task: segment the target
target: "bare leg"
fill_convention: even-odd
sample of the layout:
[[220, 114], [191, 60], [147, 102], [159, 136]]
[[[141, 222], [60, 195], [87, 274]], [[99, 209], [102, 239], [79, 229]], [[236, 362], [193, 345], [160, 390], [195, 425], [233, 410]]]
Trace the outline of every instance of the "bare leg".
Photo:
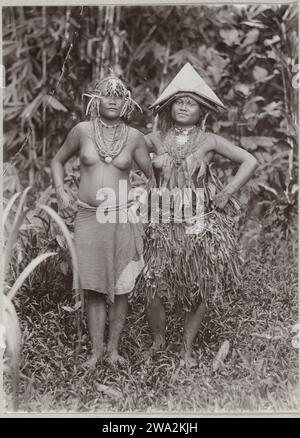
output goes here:
[[90, 358], [87, 362], [87, 366], [91, 368], [95, 367], [98, 360], [101, 360], [103, 356], [104, 336], [106, 317], [106, 307], [105, 296], [100, 293], [92, 291], [87, 291], [87, 316], [88, 328], [91, 340], [92, 348], [92, 354]]
[[164, 307], [162, 302], [160, 298], [156, 297], [151, 299], [146, 309], [146, 313], [148, 321], [152, 334], [153, 338], [153, 342], [152, 346], [150, 350], [150, 354], [160, 349], [165, 348], [165, 331], [166, 319]]
[[108, 359], [111, 364], [118, 363], [125, 363], [125, 359], [119, 355], [118, 351], [119, 339], [125, 323], [127, 313], [128, 305], [128, 293], [123, 295], [115, 295], [115, 302], [110, 306], [109, 313], [109, 328], [108, 353]]
[[192, 346], [195, 338], [203, 321], [205, 313], [206, 307], [206, 303], [204, 299], [199, 306], [194, 310], [185, 313], [184, 333], [183, 338], [183, 343], [181, 351], [181, 354], [186, 363], [191, 366], [196, 365], [196, 361], [192, 356]]

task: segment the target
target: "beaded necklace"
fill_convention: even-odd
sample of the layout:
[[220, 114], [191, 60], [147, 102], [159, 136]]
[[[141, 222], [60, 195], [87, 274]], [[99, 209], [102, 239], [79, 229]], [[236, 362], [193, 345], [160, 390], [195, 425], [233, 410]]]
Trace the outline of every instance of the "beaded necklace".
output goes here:
[[167, 134], [163, 142], [164, 147], [167, 153], [174, 159], [176, 164], [180, 165], [185, 158], [191, 153], [195, 145], [196, 140], [200, 131], [195, 125], [193, 128], [189, 130], [175, 127], [170, 129]]
[[110, 125], [105, 123], [99, 116], [98, 119], [101, 124], [102, 125], [107, 128], [115, 128], [119, 126], [119, 122], [118, 122], [115, 124]]
[[[128, 126], [123, 122], [119, 124], [113, 125], [114, 131], [112, 139], [105, 137], [103, 126], [105, 126], [104, 122], [101, 119], [97, 118], [94, 121], [94, 138], [96, 147], [99, 157], [103, 160], [108, 164], [111, 163], [114, 158], [119, 155], [121, 151], [127, 143], [128, 135]], [[117, 132], [119, 129], [118, 138], [117, 136]], [[112, 128], [108, 124], [107, 127]]]

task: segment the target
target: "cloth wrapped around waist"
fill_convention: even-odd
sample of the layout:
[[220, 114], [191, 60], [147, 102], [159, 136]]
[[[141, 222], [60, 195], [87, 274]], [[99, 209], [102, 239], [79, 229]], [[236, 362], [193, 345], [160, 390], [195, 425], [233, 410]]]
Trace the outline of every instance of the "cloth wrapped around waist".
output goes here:
[[[78, 260], [80, 280], [83, 288], [106, 294], [110, 302], [114, 302], [114, 294], [128, 293], [133, 289], [136, 278], [143, 267], [143, 226], [140, 222], [134, 223], [128, 220], [125, 223], [116, 221], [99, 223], [98, 218], [101, 211], [101, 207], [95, 207], [78, 200], [77, 205], [78, 209], [75, 221], [75, 244]], [[106, 206], [104, 210], [111, 212], [127, 212], [132, 203], [128, 204], [108, 207]]]

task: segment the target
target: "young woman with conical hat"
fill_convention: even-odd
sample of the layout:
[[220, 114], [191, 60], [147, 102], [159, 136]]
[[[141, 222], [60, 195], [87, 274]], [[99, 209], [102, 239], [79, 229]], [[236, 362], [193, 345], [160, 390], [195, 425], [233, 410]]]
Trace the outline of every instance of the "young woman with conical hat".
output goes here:
[[[168, 223], [149, 223], [146, 230], [146, 245], [144, 256], [146, 265], [139, 287], [145, 287], [147, 296], [147, 315], [153, 338], [152, 352], [165, 348], [165, 329], [166, 321], [164, 301], [185, 312], [184, 329], [181, 351], [182, 356], [189, 365], [196, 363], [192, 353], [193, 342], [202, 322], [208, 298], [213, 294], [229, 288], [238, 288], [240, 284], [239, 255], [235, 239], [234, 218], [239, 207], [232, 195], [237, 191], [249, 180], [257, 165], [256, 159], [249, 153], [218, 135], [204, 131], [204, 124], [208, 111], [217, 111], [225, 108], [221, 101], [202, 79], [190, 64], [186, 64], [151, 107], [159, 117], [160, 130], [147, 135], [146, 140], [149, 152], [154, 152], [153, 166], [157, 177], [157, 184], [161, 192], [169, 190], [189, 188], [195, 192], [197, 188], [202, 188], [204, 196], [204, 214], [197, 217], [193, 202], [194, 220], [183, 220], [181, 224], [175, 220], [176, 196], [170, 198], [173, 202], [173, 219]], [[238, 171], [227, 186], [223, 186], [213, 171], [210, 162], [216, 153], [240, 164]], [[204, 217], [203, 225], [198, 226]]]

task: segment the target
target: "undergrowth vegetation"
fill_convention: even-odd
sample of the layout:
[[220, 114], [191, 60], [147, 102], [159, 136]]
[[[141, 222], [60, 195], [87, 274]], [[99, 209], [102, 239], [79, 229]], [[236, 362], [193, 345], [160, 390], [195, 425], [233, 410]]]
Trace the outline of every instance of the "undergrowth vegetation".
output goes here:
[[[230, 293], [210, 305], [205, 321], [197, 339], [195, 350], [198, 361], [198, 367], [188, 369], [181, 363], [178, 351], [182, 325], [179, 317], [169, 310], [167, 316], [168, 349], [159, 353], [152, 359], [144, 359], [144, 355], [151, 342], [148, 326], [145, 318], [142, 292], [132, 300], [125, 328], [121, 341], [121, 352], [128, 360], [128, 365], [115, 369], [110, 367], [104, 362], [91, 374], [83, 365], [91, 350], [85, 323], [79, 356], [75, 358], [75, 351], [78, 344], [74, 300], [68, 289], [62, 289], [59, 281], [53, 276], [51, 282], [51, 290], [28, 290], [17, 298], [16, 306], [21, 319], [21, 328], [23, 335], [23, 350], [21, 363], [20, 410], [32, 412], [50, 411], [77, 412], [177, 412], [196, 413], [203, 412], [292, 411], [298, 409], [298, 350], [297, 279], [296, 246], [274, 239], [274, 234], [259, 234], [258, 229], [251, 250], [245, 252], [244, 283], [241, 291], [234, 296]], [[228, 341], [230, 346], [227, 356], [213, 369], [212, 364], [223, 342]]]

